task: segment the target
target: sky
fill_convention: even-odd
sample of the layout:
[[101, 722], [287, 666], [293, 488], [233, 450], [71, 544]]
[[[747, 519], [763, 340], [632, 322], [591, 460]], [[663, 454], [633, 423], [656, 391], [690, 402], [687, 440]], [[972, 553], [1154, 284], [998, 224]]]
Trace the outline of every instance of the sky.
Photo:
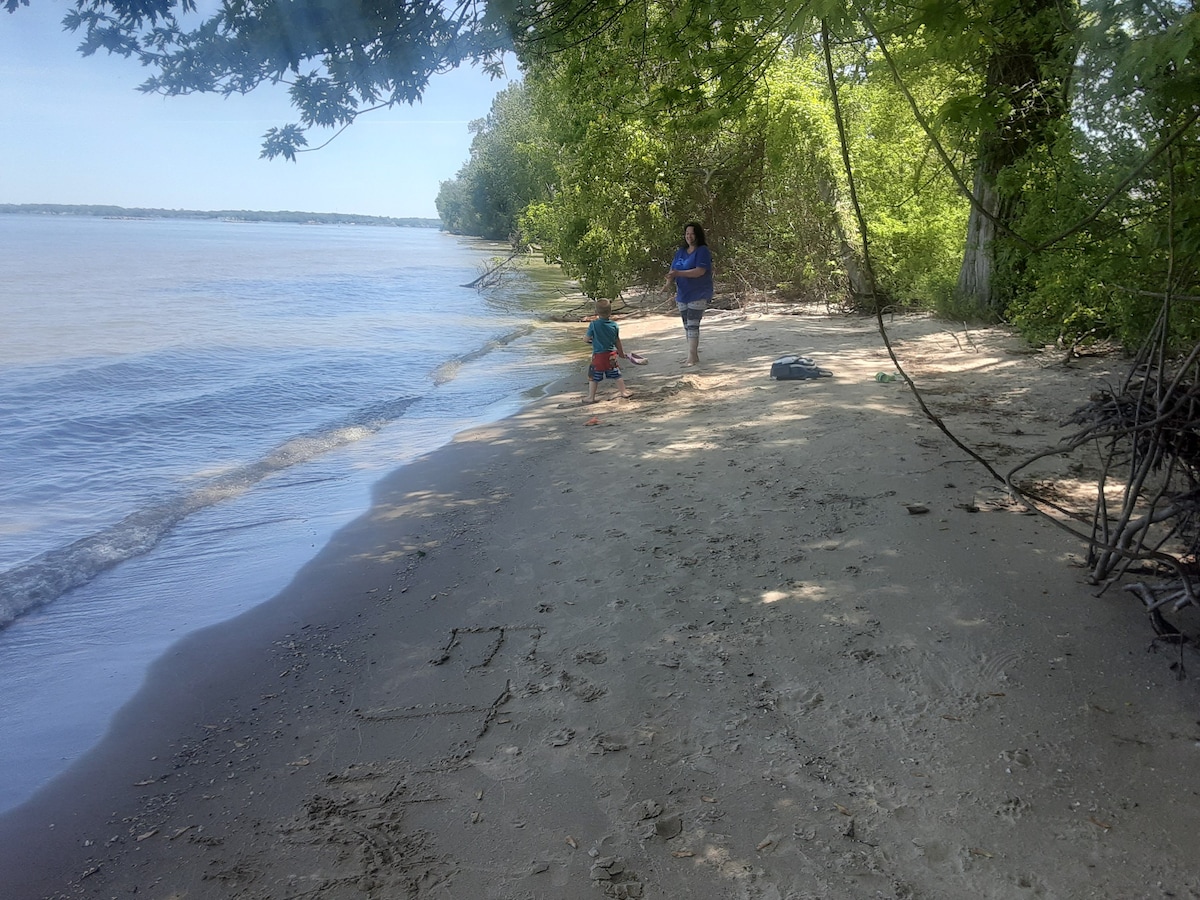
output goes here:
[[[85, 59], [76, 50], [81, 35], [62, 30], [61, 20], [69, 5], [56, 0], [35, 0], [11, 14], [0, 9], [0, 203], [97, 204], [150, 208], [212, 210], [287, 210], [403, 217], [437, 217], [435, 199], [441, 182], [453, 178], [470, 155], [469, 121], [487, 116], [494, 94], [508, 85], [469, 67], [434, 77], [421, 104], [367, 113], [325, 149], [297, 156], [297, 162], [259, 159], [262, 135], [269, 129], [299, 120], [282, 86], [260, 88], [245, 96], [200, 95], [170, 98], [139, 93], [136, 88], [150, 73], [136, 62], [99, 53]], [[315, 129], [308, 133], [310, 147], [321, 143], [331, 132]], [[516, 66], [509, 65], [509, 77], [517, 78]]]

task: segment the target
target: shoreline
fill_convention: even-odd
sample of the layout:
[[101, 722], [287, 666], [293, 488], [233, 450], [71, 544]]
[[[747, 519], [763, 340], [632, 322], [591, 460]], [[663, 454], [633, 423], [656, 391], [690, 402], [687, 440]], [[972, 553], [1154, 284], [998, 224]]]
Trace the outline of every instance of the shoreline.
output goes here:
[[[134, 696], [151, 660], [189, 632], [230, 617], [279, 593], [339, 527], [369, 510], [371, 486], [402, 463], [450, 441], [466, 424], [492, 421], [520, 409], [567, 368], [555, 344], [558, 327], [527, 323], [523, 328], [466, 348], [445, 386], [435, 387], [373, 433], [334, 427], [308, 431], [242, 462], [260, 482], [252, 487], [226, 471], [215, 479], [198, 474], [156, 503], [134, 504], [124, 521], [99, 525], [74, 543], [65, 540], [10, 570], [32, 572], [25, 584], [40, 585], [64, 570], [77, 572], [99, 567], [65, 595], [39, 604], [0, 630], [0, 682], [7, 684], [1, 719], [8, 726], [8, 740], [0, 742], [0, 815], [13, 808], [87, 752], [108, 728], [113, 714]], [[150, 533], [146, 506], [162, 519], [175, 522], [137, 547], [129, 536]], [[129, 556], [118, 565], [104, 562], [112, 543]], [[263, 460], [287, 456], [287, 464], [262, 476]], [[225, 486], [238, 481], [232, 497], [210, 488], [219, 479]], [[490, 372], [515, 367], [516, 371], [498, 383]], [[51, 478], [59, 467], [23, 467]], [[15, 601], [29, 591], [23, 585], [1, 600]], [[192, 509], [180, 519], [174, 511], [186, 502]], [[212, 502], [190, 500], [203, 491]], [[34, 483], [20, 476], [13, 488]], [[297, 446], [297, 456], [281, 448]]]
[[[177, 791], [200, 791], [184, 760], [196, 749], [224, 756], [242, 749], [241, 739], [224, 740], [238, 723], [259, 719], [259, 703], [268, 708], [283, 690], [312, 691], [305, 676], [304, 646], [320, 657], [328, 654], [321, 637], [334, 631], [361, 639], [362, 618], [380, 611], [376, 597], [382, 579], [392, 582], [412, 561], [422, 538], [402, 528], [391, 536], [412, 542], [413, 550], [402, 556], [399, 571], [387, 559], [365, 567], [356, 551], [367, 534], [376, 530], [370, 511], [342, 529], [279, 595], [235, 618], [185, 637], [151, 667], [142, 689], [120, 710], [102, 741], [69, 770], [22, 805], [0, 817], [0, 893], [7, 897], [42, 897], [65, 891], [72, 879], [48, 874], [63, 858], [83, 854], [77, 878], [104, 864], [102, 852], [87, 852], [105, 844], [105, 829], [131, 823], [149, 795], [171, 804]], [[463, 466], [479, 465], [488, 454], [480, 447], [452, 442], [385, 477], [373, 493], [379, 501], [396, 493], [442, 484], [451, 492]], [[290, 745], [278, 743], [268, 750], [288, 773], [303, 774]], [[387, 594], [387, 603], [402, 598]], [[326, 602], [336, 596], [339, 606]]]
[[[888, 365], [872, 320], [732, 314], [705, 317], [699, 370], [678, 369], [678, 322], [651, 318], [622, 321], [622, 340], [651, 364], [626, 370], [635, 399], [582, 406], [583, 378], [392, 473], [377, 485], [369, 512], [341, 530], [280, 596], [236, 619], [187, 638], [160, 661], [100, 746], [27, 804], [0, 819], [0, 895], [17, 900], [140, 893], [155, 897], [652, 897], [1140, 897], [1156, 883], [1178, 896], [1200, 895], [1189, 838], [1197, 832], [1195, 683], [1174, 681], [1168, 652], [1149, 653], [1146, 619], [1129, 597], [1095, 597], [1072, 562], [1084, 552], [1053, 527], [1019, 511], [918, 414], [904, 386], [873, 381]], [[960, 338], [928, 319], [896, 320], [901, 355], [955, 433], [1000, 458], [1040, 448], [1112, 360], [1044, 370], [997, 328]], [[771, 358], [807, 350], [834, 378], [778, 383], [766, 377]]]

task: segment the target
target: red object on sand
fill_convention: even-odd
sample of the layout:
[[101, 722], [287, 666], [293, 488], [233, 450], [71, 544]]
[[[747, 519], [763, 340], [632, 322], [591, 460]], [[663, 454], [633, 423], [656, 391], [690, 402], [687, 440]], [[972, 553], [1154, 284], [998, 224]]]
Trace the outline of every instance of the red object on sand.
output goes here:
[[585, 422], [585, 426], [592, 426], [600, 424], [600, 419], [597, 417], [593, 417]]
[[630, 362], [635, 365], [645, 365], [649, 362], [647, 358], [639, 354], [631, 352], [627, 354], [627, 357]]

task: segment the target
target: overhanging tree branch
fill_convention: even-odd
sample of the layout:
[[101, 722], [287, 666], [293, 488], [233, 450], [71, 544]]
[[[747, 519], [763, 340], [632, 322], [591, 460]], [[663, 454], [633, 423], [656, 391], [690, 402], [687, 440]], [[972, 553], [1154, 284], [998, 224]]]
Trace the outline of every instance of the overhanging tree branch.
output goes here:
[[[863, 261], [874, 287], [875, 280], [869, 248], [868, 226], [857, 195], [834, 66], [828, 38], [829, 32], [827, 21], [823, 19], [821, 23], [821, 35], [827, 78], [843, 162], [849, 186], [849, 192], [863, 246]], [[882, 306], [875, 297], [874, 307], [878, 329], [890, 359], [901, 374], [925, 416], [960, 449], [983, 466], [986, 471], [997, 481], [1004, 482], [1004, 478], [984, 459], [955, 436], [938, 416], [929, 409], [912, 379], [905, 372], [890, 341], [883, 319]]]

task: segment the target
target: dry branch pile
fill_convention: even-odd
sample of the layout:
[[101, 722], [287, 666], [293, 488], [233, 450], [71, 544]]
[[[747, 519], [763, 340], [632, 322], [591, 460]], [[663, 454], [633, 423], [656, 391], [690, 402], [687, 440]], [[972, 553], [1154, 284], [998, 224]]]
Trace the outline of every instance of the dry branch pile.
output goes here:
[[1005, 479], [1011, 490], [1035, 511], [1045, 502], [1014, 484], [1015, 474], [1043, 456], [1069, 454], [1089, 445], [1095, 448], [1101, 463], [1089, 536], [1080, 535], [1089, 545], [1088, 564], [1092, 581], [1106, 589], [1132, 573], [1144, 579], [1124, 586], [1142, 601], [1159, 636], [1182, 643], [1200, 637], [1186, 635], [1164, 616], [1200, 610], [1197, 592], [1200, 567], [1200, 343], [1185, 354], [1172, 353], [1171, 328], [1172, 301], [1166, 296], [1157, 321], [1120, 385], [1097, 392], [1064, 423], [1081, 426], [1077, 433], [1057, 446], [1020, 464]]
[[[1159, 634], [1174, 634], [1178, 631], [1162, 615], [1167, 610], [1176, 612], [1197, 603], [1195, 581], [1200, 538], [1197, 524], [1200, 502], [1200, 387], [1191, 361], [1184, 371], [1137, 365], [1120, 389], [1099, 392], [1067, 420], [1083, 427], [1069, 442], [1071, 448], [1094, 442], [1099, 446], [1104, 462], [1093, 519], [1093, 539], [1088, 559], [1094, 581], [1108, 585], [1126, 574], [1134, 562], [1145, 561], [1157, 563], [1165, 577], [1153, 584], [1141, 581], [1126, 587], [1143, 601]], [[1111, 509], [1109, 485], [1120, 484], [1120, 503]]]

